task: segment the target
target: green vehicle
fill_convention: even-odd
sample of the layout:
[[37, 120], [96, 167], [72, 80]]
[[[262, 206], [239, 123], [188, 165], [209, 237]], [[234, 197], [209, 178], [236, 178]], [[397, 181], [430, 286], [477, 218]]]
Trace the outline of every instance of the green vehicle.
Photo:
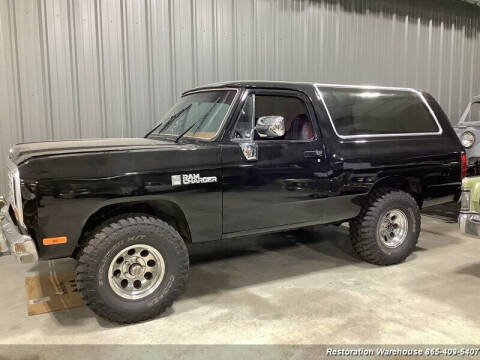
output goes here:
[[475, 177], [470, 177], [464, 178], [462, 182], [461, 203], [459, 218], [458, 220], [461, 232], [476, 236], [480, 236], [480, 175]]

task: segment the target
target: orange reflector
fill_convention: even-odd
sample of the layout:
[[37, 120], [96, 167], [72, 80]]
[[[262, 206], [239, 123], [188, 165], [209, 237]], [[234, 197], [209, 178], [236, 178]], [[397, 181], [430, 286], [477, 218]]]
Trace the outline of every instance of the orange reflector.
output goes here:
[[67, 243], [67, 237], [63, 236], [65, 237], [44, 238], [43, 241], [43, 245], [47, 245], [45, 246], [51, 245], [62, 244]]

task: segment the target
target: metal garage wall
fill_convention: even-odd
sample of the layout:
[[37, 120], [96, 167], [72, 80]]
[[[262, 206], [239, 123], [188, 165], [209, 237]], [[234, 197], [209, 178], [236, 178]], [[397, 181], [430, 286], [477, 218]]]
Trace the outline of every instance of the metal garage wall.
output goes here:
[[480, 7], [455, 0], [156, 0], [0, 0], [0, 167], [2, 172], [8, 148], [16, 142], [55, 139], [143, 135], [172, 104], [182, 91], [199, 84], [236, 79], [302, 80], [341, 83], [364, 83], [415, 87], [429, 91], [438, 99], [454, 123], [471, 95], [480, 92]]

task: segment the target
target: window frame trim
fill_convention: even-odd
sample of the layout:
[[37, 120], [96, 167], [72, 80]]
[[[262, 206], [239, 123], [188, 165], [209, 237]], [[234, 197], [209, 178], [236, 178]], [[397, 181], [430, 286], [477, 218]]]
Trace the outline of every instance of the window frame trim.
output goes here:
[[[361, 85], [349, 85], [325, 84], [315, 83], [314, 86], [318, 99], [322, 102], [324, 109], [325, 109], [335, 134], [342, 139], [355, 139], [374, 138], [397, 137], [426, 136], [438, 136], [443, 134], [443, 129], [435, 113], [421, 92], [415, 89], [410, 88], [392, 87], [373, 86]], [[433, 118], [439, 130], [435, 132], [423, 132], [401, 133], [372, 134], [346, 135], [342, 135], [338, 132], [334, 123], [327, 105], [324, 99], [321, 89], [321, 88], [325, 87], [357, 89], [372, 90], [389, 90], [411, 92], [418, 96], [427, 108], [430, 114]]]

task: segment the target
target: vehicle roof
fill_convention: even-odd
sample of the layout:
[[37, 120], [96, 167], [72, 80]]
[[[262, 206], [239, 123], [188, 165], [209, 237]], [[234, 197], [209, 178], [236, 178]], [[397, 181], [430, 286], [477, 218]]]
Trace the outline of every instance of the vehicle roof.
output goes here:
[[184, 92], [184, 94], [191, 92], [205, 89], [218, 88], [261, 88], [265, 87], [269, 88], [290, 89], [295, 89], [308, 87], [312, 87], [315, 83], [311, 82], [299, 82], [277, 81], [248, 80], [239, 80], [237, 81], [231, 81], [214, 83], [202, 85]]
[[202, 85], [184, 92], [182, 95], [192, 92], [208, 89], [219, 88], [267, 88], [284, 89], [303, 90], [307, 88], [311, 88], [317, 85], [321, 87], [342, 87], [386, 89], [399, 90], [407, 90], [412, 91], [417, 89], [401, 87], [390, 87], [375, 85], [366, 85], [344, 84], [326, 84], [315, 82], [272, 81], [256, 80], [239, 80], [237, 81], [228, 81]]

